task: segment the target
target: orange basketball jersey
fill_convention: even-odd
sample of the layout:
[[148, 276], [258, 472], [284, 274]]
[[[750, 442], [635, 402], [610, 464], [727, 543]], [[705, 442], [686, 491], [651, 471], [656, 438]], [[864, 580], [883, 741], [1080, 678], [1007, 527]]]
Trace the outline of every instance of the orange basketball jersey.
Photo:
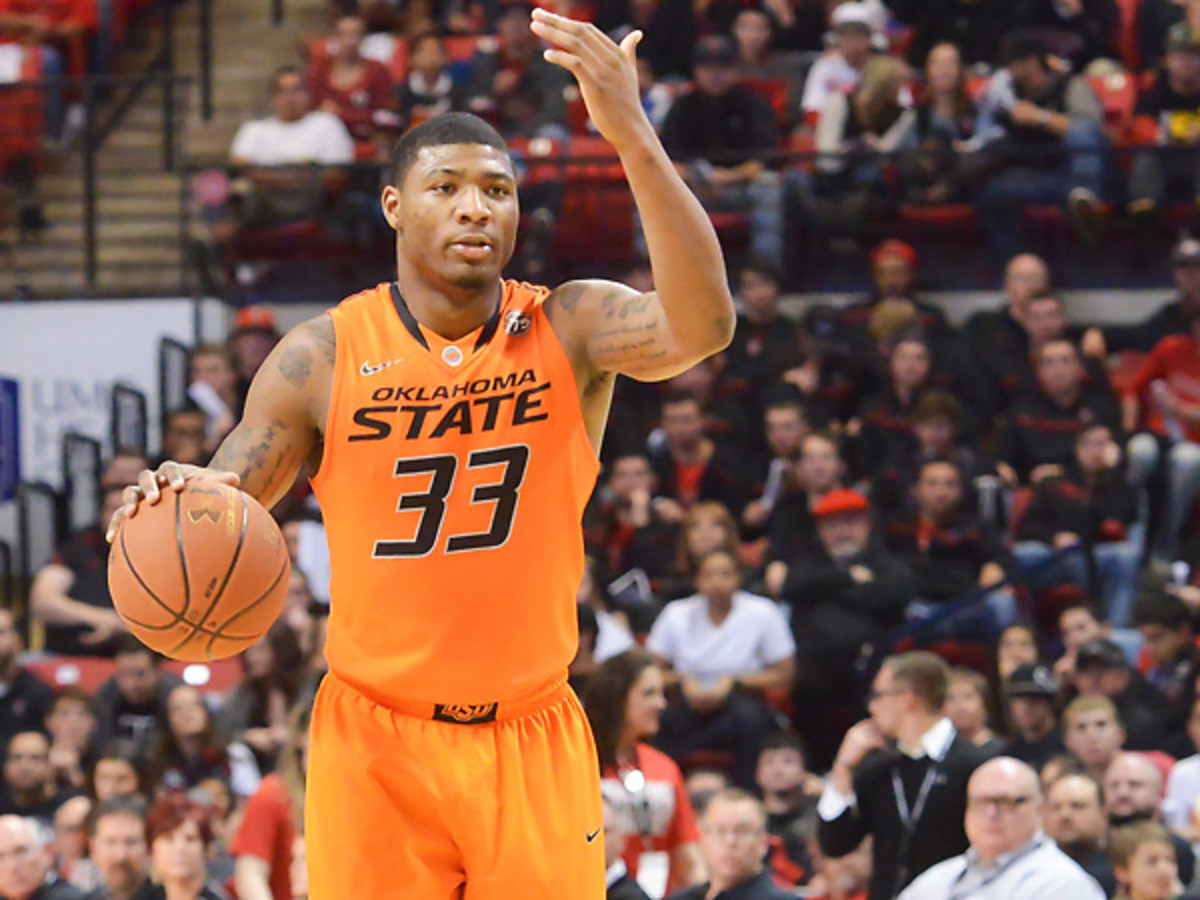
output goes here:
[[575, 596], [583, 565], [581, 518], [599, 467], [583, 422], [573, 369], [542, 307], [548, 289], [506, 280], [498, 308], [485, 325], [457, 342], [449, 342], [417, 324], [395, 285], [385, 284], [348, 298], [330, 312], [336, 328], [336, 365], [321, 466], [312, 483], [324, 515], [332, 562], [331, 611], [326, 653], [331, 672], [376, 702], [449, 704], [473, 707], [520, 698], [563, 678], [577, 647]]

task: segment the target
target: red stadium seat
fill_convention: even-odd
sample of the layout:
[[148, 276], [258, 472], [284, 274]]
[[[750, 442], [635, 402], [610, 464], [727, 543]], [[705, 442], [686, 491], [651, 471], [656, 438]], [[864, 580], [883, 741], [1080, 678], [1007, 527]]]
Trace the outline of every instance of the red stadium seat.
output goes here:
[[785, 79], [755, 78], [746, 78], [741, 80], [742, 84], [761, 96], [769, 102], [775, 115], [776, 123], [781, 129], [789, 119], [789, 111], [787, 107], [790, 90], [789, 82]]
[[566, 188], [553, 251], [557, 258], [569, 263], [587, 260], [603, 265], [618, 266], [626, 264], [633, 254], [633, 202], [620, 162], [613, 147], [600, 136], [572, 136], [565, 147], [563, 172], [566, 178]]
[[475, 36], [451, 35], [443, 39], [444, 48], [450, 62], [464, 62], [470, 60], [479, 49], [488, 52], [494, 51], [498, 45], [496, 37], [491, 35]]
[[1141, 0], [1117, 0], [1119, 22], [1116, 43], [1119, 58], [1130, 72], [1141, 71], [1142, 65], [1138, 43], [1137, 22], [1141, 4]]

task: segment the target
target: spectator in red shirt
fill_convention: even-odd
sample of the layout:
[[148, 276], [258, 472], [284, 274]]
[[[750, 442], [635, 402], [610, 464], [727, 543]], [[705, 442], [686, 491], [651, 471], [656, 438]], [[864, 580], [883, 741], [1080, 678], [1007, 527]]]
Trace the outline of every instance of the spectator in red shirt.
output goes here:
[[303, 854], [302, 820], [304, 799], [304, 780], [308, 756], [308, 729], [312, 705], [302, 702], [291, 715], [289, 736], [276, 772], [264, 778], [258, 790], [250, 799], [240, 826], [230, 846], [230, 852], [235, 858], [235, 885], [239, 900], [292, 900], [307, 893], [306, 886], [294, 883], [293, 870], [302, 877], [303, 867], [293, 867], [294, 854]]
[[658, 731], [660, 718], [666, 707], [663, 672], [649, 653], [635, 648], [606, 661], [590, 676], [583, 703], [594, 734], [601, 771], [603, 795], [627, 836], [624, 857], [628, 873], [636, 878], [644, 854], [665, 853], [669, 859], [669, 875], [662, 887], [680, 888], [700, 883], [705, 876], [698, 845], [699, 835], [694, 814], [680, 770], [671, 759], [647, 743]]
[[354, 14], [338, 17], [328, 44], [330, 54], [314, 60], [307, 74], [313, 108], [338, 115], [354, 139], [356, 156], [360, 160], [380, 157], [386, 149], [383, 143], [375, 141], [378, 112], [387, 108], [391, 100], [393, 85], [387, 68], [381, 63], [361, 56], [361, 46], [365, 31], [364, 21]]
[[[704, 411], [698, 398], [691, 393], [673, 392], [662, 401], [661, 431], [665, 439], [659, 452], [653, 454], [653, 463], [662, 495], [676, 502], [684, 511], [700, 500], [717, 500], [730, 509], [743, 509], [747, 498], [745, 486], [736, 474], [741, 469], [736, 461], [728, 458], [714, 440], [704, 433]], [[683, 518], [680, 514], [673, 517], [677, 520]]]
[[1194, 500], [1200, 489], [1200, 379], [1200, 312], [1200, 308], [1190, 313], [1190, 333], [1166, 337], [1155, 346], [1133, 378], [1124, 400], [1124, 421], [1130, 431], [1142, 422], [1148, 430], [1134, 436], [1129, 442], [1130, 478], [1136, 485], [1146, 484], [1159, 467], [1164, 453], [1166, 457], [1165, 473], [1160, 475], [1165, 481], [1165, 521], [1154, 542], [1154, 555], [1169, 558], [1174, 554], [1180, 533], [1187, 521]]

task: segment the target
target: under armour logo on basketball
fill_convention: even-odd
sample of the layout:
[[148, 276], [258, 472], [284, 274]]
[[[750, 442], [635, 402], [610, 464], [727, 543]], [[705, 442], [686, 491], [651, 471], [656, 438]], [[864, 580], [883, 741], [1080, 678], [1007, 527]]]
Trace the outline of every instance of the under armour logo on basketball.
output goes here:
[[480, 724], [496, 721], [498, 702], [483, 704], [436, 704], [432, 718], [437, 721], [441, 721], [456, 724]]
[[188, 511], [189, 518], [192, 523], [199, 523], [203, 518], [208, 518], [216, 524], [220, 524], [222, 517], [222, 511], [210, 508], [192, 509]]
[[505, 319], [505, 333], [511, 336], [522, 335], [530, 330], [532, 323], [531, 318], [522, 311], [518, 310], [512, 310], [507, 313]]

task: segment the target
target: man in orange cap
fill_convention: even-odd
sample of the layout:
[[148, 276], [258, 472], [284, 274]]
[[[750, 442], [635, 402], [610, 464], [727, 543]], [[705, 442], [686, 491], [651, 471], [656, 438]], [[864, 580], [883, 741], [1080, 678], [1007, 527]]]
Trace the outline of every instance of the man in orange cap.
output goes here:
[[903, 622], [905, 607], [915, 594], [915, 577], [906, 564], [886, 551], [875, 536], [869, 499], [855, 490], [838, 489], [825, 494], [812, 508], [821, 544], [820, 550], [803, 554], [789, 564], [781, 595], [792, 604], [792, 626], [797, 642], [797, 679], [794, 699], [797, 725], [812, 753], [814, 766], [828, 766], [837, 748], [838, 737], [856, 719], [862, 699], [854, 666], [863, 645], [872, 643]]

